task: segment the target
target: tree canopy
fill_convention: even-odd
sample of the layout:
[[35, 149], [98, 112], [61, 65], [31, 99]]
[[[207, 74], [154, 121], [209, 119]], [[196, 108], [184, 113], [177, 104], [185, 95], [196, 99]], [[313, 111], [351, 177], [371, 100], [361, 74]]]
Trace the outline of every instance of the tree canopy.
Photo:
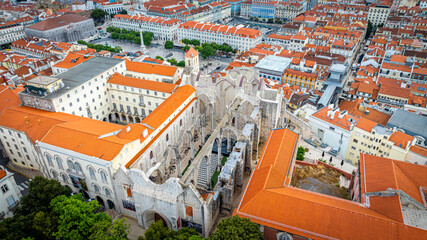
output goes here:
[[107, 15], [109, 14], [105, 11], [101, 9], [96, 9], [92, 11], [91, 16], [95, 21], [98, 21], [102, 19]]
[[171, 41], [166, 41], [164, 45], [165, 49], [170, 49], [174, 48], [174, 43]]
[[138, 240], [156, 240], [160, 239], [165, 240], [184, 240], [191, 239], [195, 240], [202, 239], [194, 229], [190, 229], [185, 227], [180, 229], [177, 231], [170, 230], [170, 229], [164, 226], [162, 221], [159, 221], [152, 223], [148, 229], [146, 231], [144, 237], [142, 236], [139, 237]]
[[258, 224], [252, 222], [248, 219], [244, 218], [241, 218], [237, 215], [230, 218], [223, 219], [218, 223], [216, 231], [210, 235], [210, 240], [236, 239], [248, 239], [255, 240], [257, 239], [262, 240], [263, 236], [261, 232]]
[[100, 205], [95, 201], [85, 202], [81, 195], [70, 196], [71, 188], [62, 186], [57, 180], [51, 180], [38, 176], [33, 179], [29, 185], [29, 194], [23, 197], [19, 206], [15, 209], [13, 217], [7, 218], [0, 223], [0, 235], [2, 239], [14, 240], [29, 239], [41, 239], [45, 240], [62, 239], [94, 239], [121, 240], [127, 239], [127, 225], [125, 221], [121, 220], [112, 221], [110, 217], [104, 213], [96, 213]]
[[213, 56], [216, 52], [216, 51], [212, 46], [208, 45], [204, 46], [203, 47], [203, 48], [201, 52], [201, 56], [205, 59], [209, 57], [209, 56]]

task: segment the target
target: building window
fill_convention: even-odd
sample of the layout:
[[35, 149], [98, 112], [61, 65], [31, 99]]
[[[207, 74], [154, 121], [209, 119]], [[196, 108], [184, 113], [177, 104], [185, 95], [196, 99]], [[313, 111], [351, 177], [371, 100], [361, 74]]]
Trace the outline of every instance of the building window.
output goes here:
[[82, 174], [82, 170], [80, 164], [76, 162], [74, 165], [75, 165], [75, 168], [78, 173]]
[[96, 185], [94, 185], [94, 189], [96, 193], [97, 193], [101, 192], [99, 191], [99, 187]]
[[56, 180], [58, 180], [58, 176], [56, 172], [52, 170], [51, 173], [52, 173], [52, 177]]
[[16, 203], [15, 198], [14, 200], [13, 196], [9, 196], [11, 197], [7, 198], [8, 205], [11, 207], [15, 205]]
[[63, 169], [62, 160], [57, 156], [55, 156], [55, 158], [57, 162], [58, 168], [62, 170]]
[[7, 185], [6, 184], [2, 186], [1, 189], [3, 193], [5, 193], [9, 190]]
[[52, 167], [53, 167], [53, 163], [50, 155], [48, 154], [45, 155], [48, 162], [48, 165]]
[[167, 133], [166, 135], [166, 141], [170, 140], [169, 139], [169, 137]]
[[150, 160], [153, 159], [154, 156], [152, 150], [150, 153]]
[[89, 167], [89, 171], [91, 178], [91, 179], [96, 180], [95, 173], [92, 167]]
[[106, 196], [111, 197], [111, 192], [107, 189], [105, 189], [105, 192]]
[[67, 162], [69, 169], [69, 170], [74, 171], [75, 171], [75, 169], [74, 165], [71, 160], [68, 160]]
[[63, 182], [66, 183], [68, 183], [68, 179], [66, 175], [65, 174], [61, 174]]
[[104, 171], [102, 171], [100, 172], [102, 180], [104, 183], [107, 183], [107, 180], [106, 175]]

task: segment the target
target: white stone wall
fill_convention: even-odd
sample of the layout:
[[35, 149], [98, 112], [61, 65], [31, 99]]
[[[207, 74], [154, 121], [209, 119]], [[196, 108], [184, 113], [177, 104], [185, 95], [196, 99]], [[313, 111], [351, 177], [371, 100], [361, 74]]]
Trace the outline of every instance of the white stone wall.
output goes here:
[[[46, 177], [58, 180], [61, 184], [69, 186], [75, 193], [79, 193], [80, 189], [74, 186], [73, 186], [70, 175], [81, 178], [87, 187], [87, 193], [91, 199], [95, 199], [100, 196], [104, 202], [105, 206], [107, 206], [107, 200], [113, 201], [116, 206], [116, 198], [113, 183], [113, 165], [112, 161], [107, 161], [94, 157], [89, 156], [41, 142], [37, 141], [37, 145], [40, 149], [42, 157], [42, 164], [48, 173]], [[106, 190], [110, 193], [109, 196]]]
[[[12, 217], [13, 214], [11, 210], [19, 202], [22, 195], [13, 177], [13, 173], [9, 172], [8, 171], [6, 176], [0, 179], [0, 214], [4, 213], [6, 218], [7, 217]], [[1, 166], [0, 169], [5, 170]]]
[[126, 72], [126, 76], [143, 79], [155, 81], [160, 82], [174, 83], [179, 79], [180, 75], [178, 71], [172, 76], [159, 75], [155, 74], [148, 74], [139, 72], [135, 72], [127, 70]]
[[[39, 169], [39, 165], [40, 159], [39, 159], [37, 150], [32, 142], [25, 132], [20, 131], [2, 126], [0, 126], [0, 138], [5, 150], [5, 152], [10, 161], [19, 166], [20, 166], [32, 169]], [[26, 121], [23, 118], [22, 121]]]
[[[108, 90], [109, 98], [111, 99], [112, 109], [117, 109], [117, 111], [121, 111], [122, 108], [124, 113], [131, 114], [138, 116], [146, 116], [167, 99], [171, 94], [169, 93], [155, 91], [114, 84], [108, 83]], [[135, 108], [137, 112], [135, 113]]]
[[[338, 156], [344, 159], [346, 156], [348, 145], [351, 135], [351, 131], [346, 130], [332, 124], [330, 124], [310, 115], [309, 118], [309, 123], [312, 128], [312, 132], [319, 138], [319, 129], [324, 131], [322, 142], [327, 144], [332, 147], [341, 147], [341, 149]], [[340, 145], [341, 135], [342, 137], [342, 142]]]

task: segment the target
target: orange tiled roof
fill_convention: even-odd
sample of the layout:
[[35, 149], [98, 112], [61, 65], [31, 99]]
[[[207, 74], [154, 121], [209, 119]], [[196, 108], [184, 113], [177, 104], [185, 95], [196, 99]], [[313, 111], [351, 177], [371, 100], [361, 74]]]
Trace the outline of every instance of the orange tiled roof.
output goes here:
[[190, 47], [190, 49], [186, 52], [185, 57], [187, 58], [191, 58], [198, 55], [200, 53], [197, 51], [192, 47]]
[[359, 119], [360, 118], [347, 114], [346, 114], [341, 118], [339, 118], [340, 111], [336, 111], [333, 115], [333, 119], [331, 119], [331, 116], [328, 116], [328, 112], [334, 110], [327, 107], [324, 107], [318, 111], [313, 114], [312, 116], [332, 124], [346, 130], [351, 130], [351, 126], [356, 123]]
[[4, 178], [7, 174], [5, 171], [0, 169], [0, 179]]
[[415, 137], [411, 136], [399, 131], [395, 131], [389, 138], [389, 140], [395, 143], [394, 145], [404, 149], [406, 148], [407, 144], [412, 142], [414, 138]]
[[171, 93], [177, 86], [177, 85], [169, 83], [160, 82], [149, 80], [135, 78], [131, 77], [127, 77], [122, 75], [119, 73], [114, 73], [107, 82], [108, 83], [126, 86], [144, 89], [156, 91], [160, 92]]
[[22, 103], [21, 102], [18, 96], [18, 92], [22, 91], [25, 89], [23, 87], [19, 87], [13, 90], [7, 86], [0, 86], [0, 113], [3, 112], [4, 109], [11, 107], [16, 107], [20, 105]]
[[356, 126], [359, 128], [368, 132], [372, 132], [372, 129], [379, 124], [375, 122], [370, 120], [363, 117], [362, 116], [358, 122], [357, 122]]
[[[427, 186], [427, 166], [417, 165], [411, 163], [375, 156], [364, 154], [361, 153], [360, 168], [361, 191], [362, 195], [366, 193], [373, 192], [385, 191], [389, 188], [397, 190], [401, 190], [423, 205], [424, 205], [420, 190], [420, 186]], [[426, 235], [427, 231], [424, 231]]]
[[410, 94], [410, 90], [405, 88], [401, 88], [401, 83], [404, 81], [389, 78], [379, 77], [377, 81], [381, 85], [380, 89], [379, 94], [384, 94], [386, 95], [398, 97], [408, 99]]
[[[287, 129], [277, 129], [271, 131], [259, 161], [248, 183], [238, 207], [233, 214], [241, 217], [248, 218], [253, 222], [268, 227], [311, 239], [352, 239], [356, 237], [362, 239], [419, 239], [427, 237], [427, 231], [417, 228], [405, 225], [362, 204], [289, 186], [290, 180], [294, 166], [298, 135]], [[377, 206], [381, 202], [375, 202]]]
[[59, 62], [53, 66], [55, 67], [69, 69], [78, 65], [94, 57], [95, 56], [91, 56], [85, 57], [79, 54], [73, 53], [68, 53], [66, 57], [60, 62]]
[[412, 152], [413, 152], [422, 156], [427, 157], [427, 149], [416, 145], [412, 145], [414, 146], [411, 146], [409, 150]]
[[360, 105], [363, 101], [362, 99], [356, 99], [353, 101], [341, 101], [339, 105], [340, 110], [342, 111], [346, 110], [351, 115], [358, 117], [362, 117], [366, 119], [370, 120], [384, 126], [386, 126], [386, 125], [388, 121], [391, 117], [391, 115], [390, 115], [368, 107], [363, 111], [359, 109]]
[[151, 74], [168, 76], [173, 77], [177, 71], [177, 67], [162, 65], [149, 63], [139, 62], [130, 61], [126, 61], [126, 66], [128, 71], [136, 72], [138, 73]]

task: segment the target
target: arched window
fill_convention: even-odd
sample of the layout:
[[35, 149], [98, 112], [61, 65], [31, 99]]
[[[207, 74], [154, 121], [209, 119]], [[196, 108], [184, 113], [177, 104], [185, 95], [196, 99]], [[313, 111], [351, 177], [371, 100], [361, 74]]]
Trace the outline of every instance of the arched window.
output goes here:
[[77, 163], [74, 163], [76, 170], [78, 173], [82, 173], [82, 170], [80, 164], [76, 162]]
[[180, 119], [180, 128], [182, 125], [182, 119]]
[[169, 139], [169, 137], [167, 133], [166, 135], [166, 141], [170, 140]]
[[111, 197], [111, 192], [106, 188], [105, 187], [105, 192], [106, 196]]
[[96, 193], [100, 193], [99, 187], [96, 185], [94, 185], [94, 189]]
[[102, 171], [100, 172], [102, 180], [104, 183], [107, 183], [107, 180], [106, 175], [104, 171]]
[[68, 183], [68, 179], [66, 175], [65, 174], [61, 174], [63, 182], [66, 183]]
[[68, 160], [67, 163], [70, 170], [75, 171], [75, 169], [74, 165], [71, 160]]
[[63, 169], [62, 160], [57, 156], [55, 156], [56, 161], [58, 166], [58, 168], [62, 170]]
[[89, 171], [90, 173], [91, 179], [96, 180], [95, 173], [92, 167], [89, 167]]
[[58, 176], [56, 172], [53, 170], [50, 172], [52, 173], [52, 177], [56, 180], [58, 180]]
[[45, 155], [49, 166], [53, 167], [53, 164], [52, 159], [50, 155], [46, 153], [46, 155]]
[[150, 160], [153, 159], [154, 156], [152, 150], [150, 153]]

